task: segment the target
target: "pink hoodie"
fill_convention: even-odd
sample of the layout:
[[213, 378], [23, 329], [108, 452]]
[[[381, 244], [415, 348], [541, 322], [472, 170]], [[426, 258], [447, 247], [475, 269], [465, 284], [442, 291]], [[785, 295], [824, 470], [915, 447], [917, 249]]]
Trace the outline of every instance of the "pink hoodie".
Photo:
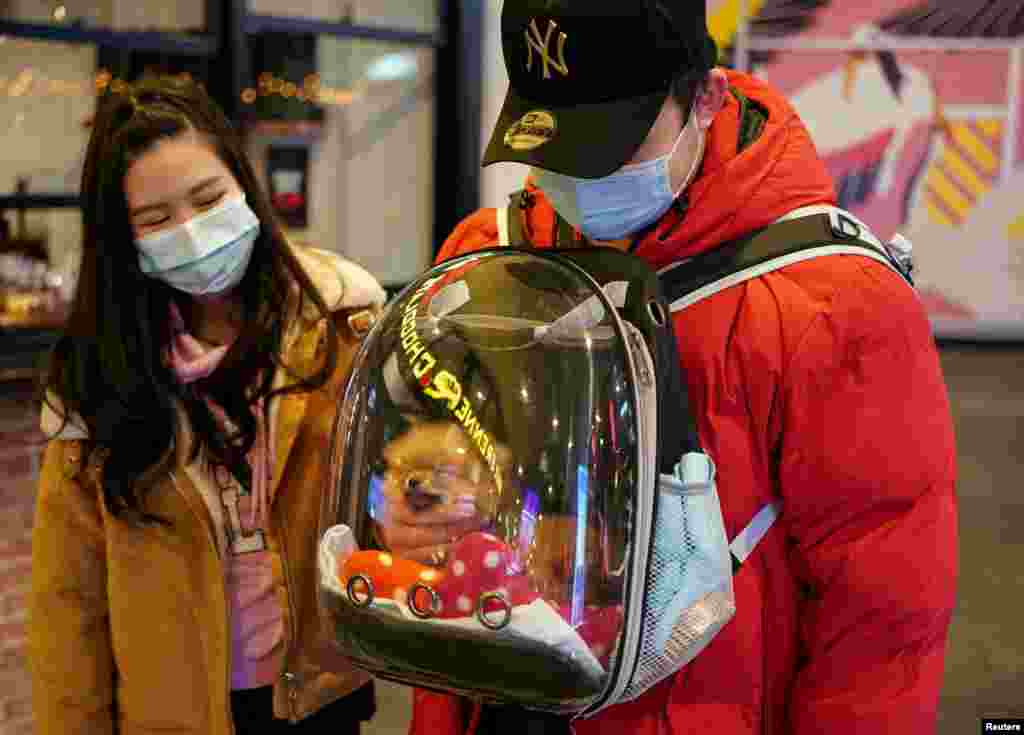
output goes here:
[[[218, 472], [216, 476], [203, 475], [214, 491], [203, 494], [205, 499], [219, 498], [223, 507], [211, 510], [212, 518], [224, 520], [219, 531], [226, 536], [228, 553], [225, 559], [226, 582], [232, 638], [232, 689], [249, 689], [271, 684], [281, 668], [283, 616], [273, 585], [272, 570], [272, 552], [268, 549], [263, 531], [267, 521], [274, 458], [273, 437], [264, 420], [264, 407], [261, 399], [254, 412], [258, 428], [257, 439], [248, 457], [252, 473], [252, 493], [247, 494], [227, 472]], [[165, 352], [165, 360], [182, 384], [190, 384], [215, 372], [232, 344], [209, 349], [187, 332], [180, 311], [172, 301], [170, 315], [173, 337]], [[207, 405], [225, 432], [235, 429], [221, 408], [208, 400]]]

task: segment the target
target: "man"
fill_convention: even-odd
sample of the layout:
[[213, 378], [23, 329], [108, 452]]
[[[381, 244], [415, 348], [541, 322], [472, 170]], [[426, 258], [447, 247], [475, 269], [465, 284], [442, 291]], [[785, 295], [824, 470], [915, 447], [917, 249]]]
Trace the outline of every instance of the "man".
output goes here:
[[[916, 294], [893, 270], [857, 255], [819, 258], [791, 265], [720, 292], [672, 316], [703, 447], [719, 464], [718, 487], [730, 539], [769, 501], [781, 502], [782, 517], [735, 576], [736, 616], [693, 662], [639, 698], [574, 724], [576, 734], [782, 733], [804, 735], [934, 731], [947, 632], [954, 604], [956, 572], [955, 450], [946, 392], [928, 322]], [[538, 248], [551, 247], [559, 231], [555, 212], [572, 226], [572, 239], [627, 249], [659, 269], [708, 252], [806, 206], [835, 204], [833, 186], [800, 119], [782, 97], [754, 77], [715, 68], [715, 48], [706, 31], [703, 0], [652, 2], [641, 0], [505, 0], [502, 22], [503, 48], [512, 86], [484, 160], [528, 163], [532, 176], [518, 210], [526, 237]], [[461, 735], [478, 723], [477, 732], [500, 732], [501, 715], [486, 707], [483, 716], [457, 698], [416, 691], [412, 735]], [[505, 211], [483, 210], [466, 219], [443, 246], [439, 260], [495, 244], [500, 240]], [[438, 525], [385, 529], [386, 541], [423, 560], [443, 549], [453, 530], [437, 518]]]

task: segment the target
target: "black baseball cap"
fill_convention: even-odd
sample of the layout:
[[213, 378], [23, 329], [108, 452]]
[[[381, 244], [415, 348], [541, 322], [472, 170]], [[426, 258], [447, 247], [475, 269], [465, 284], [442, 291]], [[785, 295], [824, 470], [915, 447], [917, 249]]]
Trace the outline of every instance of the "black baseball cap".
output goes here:
[[502, 48], [511, 86], [483, 160], [484, 166], [499, 162], [517, 162], [581, 178], [598, 178], [609, 175], [628, 161], [647, 137], [671, 89], [671, 82], [683, 72], [704, 73], [717, 62], [717, 47], [707, 31], [705, 0], [505, 0], [502, 13]]

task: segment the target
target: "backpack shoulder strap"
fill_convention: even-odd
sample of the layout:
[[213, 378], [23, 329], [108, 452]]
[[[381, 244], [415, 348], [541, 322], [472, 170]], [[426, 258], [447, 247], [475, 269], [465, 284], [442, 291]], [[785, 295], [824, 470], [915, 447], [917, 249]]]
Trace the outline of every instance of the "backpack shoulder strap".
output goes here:
[[[879, 261], [894, 270], [912, 286], [910, 254], [898, 252], [893, 246], [883, 245], [864, 224], [851, 214], [835, 207], [821, 206], [804, 208], [744, 238], [726, 244], [704, 255], [672, 265], [658, 273], [672, 311], [679, 311], [730, 287], [798, 262], [831, 255], [860, 255]], [[907, 243], [900, 237], [899, 243]]]
[[[747, 237], [724, 245], [707, 254], [670, 266], [659, 273], [663, 291], [672, 311], [679, 311], [722, 290], [798, 262], [828, 255], [859, 255], [872, 258], [892, 268], [912, 286], [909, 242], [896, 238], [890, 246], [883, 245], [864, 224], [851, 214], [835, 207], [818, 206], [799, 209], [774, 224], [753, 233]], [[766, 504], [730, 542], [733, 572], [737, 572], [779, 518], [782, 508], [779, 499]], [[714, 474], [713, 464], [702, 454], [685, 455], [676, 470], [677, 478], [685, 484], [689, 482], [704, 483], [713, 482]]]
[[[499, 246], [506, 247], [527, 248], [532, 246], [523, 226], [522, 213], [529, 205], [530, 194], [526, 189], [513, 192], [510, 196], [510, 205], [503, 211], [499, 209], [498, 214]], [[555, 211], [556, 224], [554, 248], [559, 249], [565, 249], [577, 246], [575, 234], [571, 225]]]
[[523, 207], [524, 197], [529, 196], [525, 189], [510, 194], [510, 203], [504, 210], [499, 209], [497, 215], [500, 247], [524, 248], [530, 246], [524, 230], [521, 213]]

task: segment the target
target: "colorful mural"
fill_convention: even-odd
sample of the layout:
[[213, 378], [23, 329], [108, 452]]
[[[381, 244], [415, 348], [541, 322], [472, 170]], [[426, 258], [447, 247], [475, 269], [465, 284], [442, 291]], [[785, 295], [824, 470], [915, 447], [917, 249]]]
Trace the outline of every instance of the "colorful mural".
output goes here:
[[802, 116], [835, 181], [840, 204], [868, 222], [882, 239], [900, 231], [914, 242], [919, 287], [939, 336], [1024, 339], [1024, 204], [1020, 195], [1024, 182], [1024, 11], [1019, 0], [859, 0], [855, 4], [832, 0], [709, 0], [709, 24], [723, 51], [723, 62], [746, 68], [782, 89]]

